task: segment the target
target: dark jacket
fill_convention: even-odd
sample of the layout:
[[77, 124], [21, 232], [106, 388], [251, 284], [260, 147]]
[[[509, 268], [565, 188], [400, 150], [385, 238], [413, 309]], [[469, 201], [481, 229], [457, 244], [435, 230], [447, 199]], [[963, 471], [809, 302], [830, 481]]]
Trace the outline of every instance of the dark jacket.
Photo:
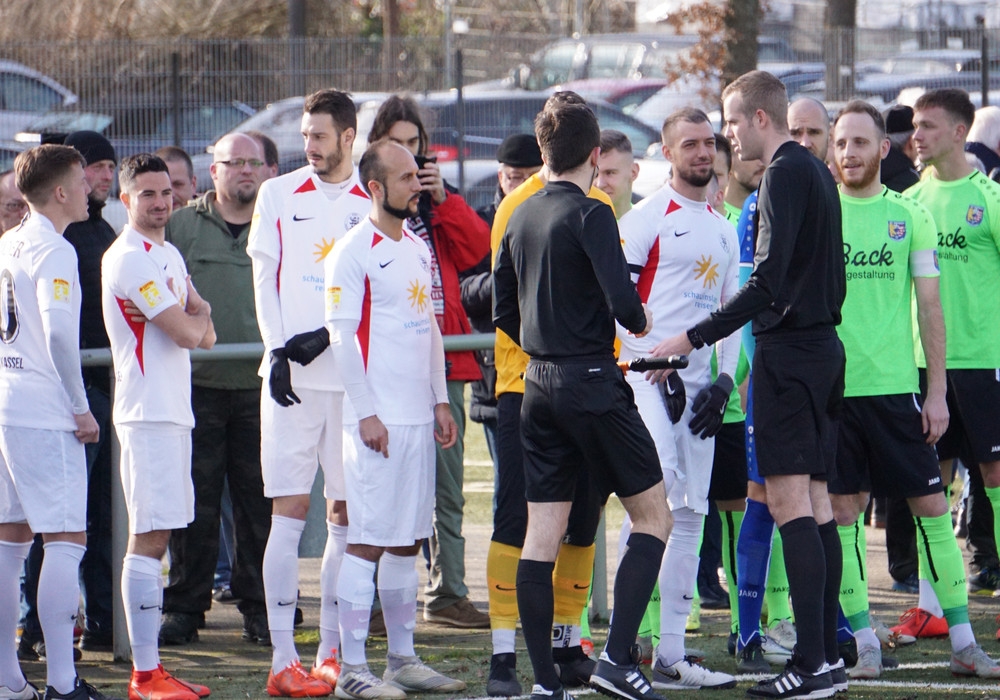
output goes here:
[[[495, 329], [492, 320], [492, 273], [490, 267], [490, 257], [488, 253], [479, 264], [460, 274], [460, 282], [462, 303], [474, 331], [481, 333], [493, 333]], [[496, 371], [493, 349], [476, 351], [475, 353], [482, 375], [481, 379], [471, 382], [470, 420], [481, 423], [496, 420]], [[479, 209], [480, 217], [483, 212]]]
[[919, 174], [914, 167], [913, 163], [897, 146], [892, 145], [886, 157], [881, 162], [881, 182], [891, 190], [902, 193], [920, 180]]
[[[109, 348], [110, 343], [104, 323], [102, 308], [101, 263], [104, 254], [116, 238], [115, 230], [101, 217], [105, 203], [89, 199], [88, 208], [89, 215], [87, 220], [69, 224], [64, 233], [65, 239], [73, 245], [77, 253], [82, 299], [81, 307], [80, 348]], [[110, 378], [108, 368], [102, 367], [85, 368], [83, 373], [85, 385], [98, 387], [105, 392], [110, 392]]]

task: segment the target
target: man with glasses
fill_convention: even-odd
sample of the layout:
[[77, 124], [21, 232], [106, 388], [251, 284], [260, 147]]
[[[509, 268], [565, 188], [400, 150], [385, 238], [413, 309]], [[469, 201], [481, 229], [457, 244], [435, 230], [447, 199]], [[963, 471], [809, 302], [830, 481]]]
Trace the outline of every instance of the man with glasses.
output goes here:
[[28, 210], [28, 205], [16, 187], [13, 170], [8, 170], [0, 174], [0, 234], [17, 227]]
[[[169, 547], [171, 562], [169, 584], [165, 591], [160, 641], [164, 644], [185, 644], [196, 640], [207, 610], [211, 607], [215, 565], [218, 556], [220, 507], [224, 483], [227, 477], [234, 510], [236, 554], [230, 585], [244, 619], [243, 638], [267, 646], [270, 642], [264, 599], [262, 561], [269, 530], [270, 501], [264, 497], [260, 463], [260, 381], [255, 360], [195, 363], [192, 367], [192, 406], [196, 420], [192, 438], [192, 476], [197, 507], [194, 521], [186, 528], [172, 531]], [[214, 147], [214, 163], [209, 167], [214, 188], [171, 216], [165, 237], [181, 251], [194, 285], [217, 312], [216, 332], [220, 343], [260, 343], [255, 313], [252, 269], [246, 250], [253, 209], [265, 171], [263, 150], [256, 140], [242, 133], [224, 136]]]

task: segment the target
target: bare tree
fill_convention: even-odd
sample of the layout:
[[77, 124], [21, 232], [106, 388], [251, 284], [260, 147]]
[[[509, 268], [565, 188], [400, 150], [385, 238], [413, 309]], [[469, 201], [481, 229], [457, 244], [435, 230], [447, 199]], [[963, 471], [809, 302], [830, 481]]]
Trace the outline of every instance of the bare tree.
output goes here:
[[824, 53], [826, 57], [826, 99], [831, 100], [844, 100], [853, 93], [854, 84], [855, 33], [857, 0], [828, 0], [826, 11]]

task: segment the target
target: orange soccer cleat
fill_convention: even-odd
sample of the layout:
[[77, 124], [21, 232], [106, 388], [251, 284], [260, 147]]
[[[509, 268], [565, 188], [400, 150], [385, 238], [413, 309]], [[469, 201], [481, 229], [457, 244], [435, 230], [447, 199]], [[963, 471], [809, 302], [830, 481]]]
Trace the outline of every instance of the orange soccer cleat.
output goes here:
[[267, 691], [270, 696], [279, 697], [290, 697], [294, 698], [327, 696], [333, 692], [332, 686], [325, 681], [313, 677], [304, 669], [299, 661], [295, 660], [277, 674], [270, 670], [267, 685]]
[[919, 638], [947, 637], [949, 633], [947, 621], [942, 617], [935, 616], [920, 608], [911, 608], [900, 617], [900, 624], [891, 628], [891, 632], [900, 635], [908, 635]]
[[155, 669], [148, 671], [141, 671], [133, 670], [129, 684], [128, 695], [129, 700], [197, 700], [203, 697], [207, 697], [210, 692], [207, 687], [181, 681], [167, 673], [161, 664]]
[[336, 650], [331, 650], [331, 656], [327, 658], [318, 666], [314, 666], [310, 671], [310, 677], [324, 681], [335, 689], [337, 684], [337, 681], [341, 673], [341, 666], [337, 659], [337, 654]]

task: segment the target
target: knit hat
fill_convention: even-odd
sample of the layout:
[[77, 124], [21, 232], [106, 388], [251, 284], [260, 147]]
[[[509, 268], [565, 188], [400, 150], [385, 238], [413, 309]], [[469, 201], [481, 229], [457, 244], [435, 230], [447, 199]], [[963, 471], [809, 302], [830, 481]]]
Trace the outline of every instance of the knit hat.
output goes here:
[[83, 156], [88, 165], [104, 160], [111, 160], [117, 164], [117, 158], [113, 147], [106, 137], [95, 131], [83, 130], [70, 133], [64, 141], [64, 145], [75, 147]]
[[497, 162], [514, 167], [539, 167], [543, 164], [539, 147], [534, 135], [528, 134], [514, 134], [505, 138], [498, 149], [497, 154]]
[[884, 115], [887, 134], [908, 133], [914, 131], [913, 122], [914, 111], [910, 106], [904, 105], [896, 105], [886, 111]]

